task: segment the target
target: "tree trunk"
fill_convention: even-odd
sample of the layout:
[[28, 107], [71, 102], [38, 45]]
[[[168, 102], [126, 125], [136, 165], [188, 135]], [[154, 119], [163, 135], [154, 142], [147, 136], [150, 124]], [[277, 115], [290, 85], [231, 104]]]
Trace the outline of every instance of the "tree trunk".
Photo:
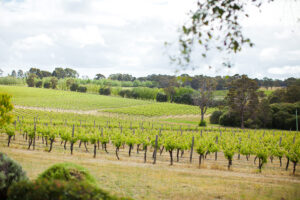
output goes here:
[[256, 164], [257, 156], [254, 158], [254, 164]]
[[29, 150], [32, 144], [32, 139], [29, 138], [29, 143], [28, 150]]
[[293, 175], [295, 175], [296, 168], [297, 162], [293, 162], [294, 166], [293, 164]]
[[228, 162], [228, 169], [229, 171], [232, 164], [232, 159], [229, 159]]
[[161, 155], [164, 149], [164, 146], [162, 146], [162, 148], [160, 150], [160, 155]]
[[119, 160], [119, 158], [118, 154], [119, 148], [117, 147], [115, 152], [116, 154], [117, 159]]
[[96, 158], [96, 156], [97, 144], [95, 142], [94, 147], [94, 158]]
[[50, 140], [50, 147], [48, 152], [51, 152], [52, 150], [52, 148], [54, 140]]
[[70, 147], [71, 155], [73, 155], [73, 145], [74, 143], [72, 141]]
[[282, 166], [282, 159], [283, 158], [279, 157], [280, 165], [281, 168]]
[[170, 165], [173, 165], [173, 153], [172, 155], [173, 150], [169, 150], [170, 158]]
[[201, 124], [204, 120], [204, 113], [205, 115], [204, 111], [204, 107], [200, 107], [201, 113]]
[[182, 158], [184, 154], [184, 150], [181, 150], [181, 158]]
[[177, 149], [177, 162], [179, 162], [179, 149]]
[[137, 154], [139, 154], [139, 148], [140, 144], [137, 144]]
[[84, 142], [84, 144], [86, 152], [89, 152], [86, 144], [88, 142]]
[[215, 152], [215, 160], [217, 160], [217, 152]]
[[106, 147], [106, 143], [104, 143], [104, 149], [107, 154], [108, 152]]
[[286, 171], [288, 170], [289, 164], [289, 158], [287, 158]]
[[244, 129], [244, 108], [242, 108], [241, 115], [241, 128]]
[[82, 141], [80, 140], [79, 144], [79, 148], [81, 148]]
[[146, 163], [147, 155], [147, 146], [145, 146], [144, 149], [144, 163]]
[[66, 150], [67, 139], [64, 144], [64, 149]]
[[205, 155], [199, 155], [199, 168], [200, 168], [202, 161], [202, 157]]
[[8, 136], [8, 147], [9, 147], [11, 139], [12, 136]]
[[129, 145], [129, 152], [128, 153], [130, 158], [131, 155], [132, 145]]

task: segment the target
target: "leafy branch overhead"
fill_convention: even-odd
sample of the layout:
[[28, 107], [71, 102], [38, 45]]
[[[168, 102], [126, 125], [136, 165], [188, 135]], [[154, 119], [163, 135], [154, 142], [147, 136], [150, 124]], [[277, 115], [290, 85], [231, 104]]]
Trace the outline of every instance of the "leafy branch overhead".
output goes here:
[[[207, 0], [203, 1], [201, 0], [197, 2], [197, 9], [194, 11], [190, 11], [190, 17], [187, 23], [182, 28], [180, 31], [179, 43], [180, 49], [180, 56], [172, 59], [172, 60], [177, 62], [179, 65], [184, 66], [188, 65], [191, 61], [191, 55], [197, 46], [201, 48], [196, 50], [204, 59], [209, 51], [216, 49], [221, 52], [234, 53], [241, 51], [244, 45], [248, 45], [251, 47], [254, 45], [251, 40], [244, 35], [242, 31], [242, 27], [239, 21], [241, 17], [249, 17], [245, 10], [248, 5], [253, 5], [259, 8], [265, 0], [250, 0], [246, 1], [234, 0]], [[266, 0], [270, 2], [275, 0]]]

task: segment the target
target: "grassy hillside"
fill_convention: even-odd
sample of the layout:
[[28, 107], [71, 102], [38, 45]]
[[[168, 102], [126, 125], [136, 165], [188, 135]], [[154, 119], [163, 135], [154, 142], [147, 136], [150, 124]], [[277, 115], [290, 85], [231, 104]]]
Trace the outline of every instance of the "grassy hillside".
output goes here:
[[[132, 99], [117, 97], [100, 95], [58, 90], [34, 88], [15, 86], [0, 86], [0, 92], [11, 94], [13, 97], [13, 103], [16, 105], [31, 107], [53, 108], [57, 109], [74, 110], [101, 110], [105, 112], [119, 113], [135, 115], [151, 116], [174, 115], [196, 114], [200, 114], [200, 109], [196, 106], [168, 103], [158, 103], [154, 101], [148, 101]], [[209, 114], [213, 109], [208, 109]]]
[[93, 94], [80, 93], [76, 92], [58, 90], [46, 89], [34, 88], [14, 86], [0, 86], [0, 92], [11, 94], [13, 97], [13, 103], [17, 105], [34, 107], [57, 108], [62, 109], [85, 110], [94, 110], [106, 108], [113, 108], [130, 106], [150, 104], [155, 102], [131, 99], [127, 99], [123, 98], [106, 96]]

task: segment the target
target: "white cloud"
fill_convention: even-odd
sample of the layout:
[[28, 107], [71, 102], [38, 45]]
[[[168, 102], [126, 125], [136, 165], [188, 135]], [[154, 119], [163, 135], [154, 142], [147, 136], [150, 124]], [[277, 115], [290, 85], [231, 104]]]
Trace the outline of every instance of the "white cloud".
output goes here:
[[46, 46], [51, 46], [54, 44], [53, 41], [48, 35], [44, 34], [41, 34], [39, 35], [27, 37], [23, 39], [18, 40], [14, 42], [13, 41], [12, 48], [14, 49], [25, 50], [29, 50], [42, 48]]
[[97, 45], [99, 44], [103, 46], [105, 45], [105, 42], [102, 36], [98, 27], [94, 26], [88, 26], [84, 28], [79, 28], [71, 29], [68, 31], [69, 39], [74, 40], [72, 41], [80, 45], [81, 49], [82, 48], [88, 45]]
[[289, 75], [293, 76], [298, 77], [300, 76], [300, 66], [285, 66], [283, 67], [279, 67], [269, 68], [268, 71], [270, 74], [279, 75]]
[[[81, 75], [88, 75], [92, 78], [95, 73], [101, 73], [108, 74], [120, 72], [125, 73], [131, 73], [136, 76], [144, 76], [152, 73], [173, 74], [178, 67], [171, 65], [165, 52], [164, 41], [177, 42], [178, 38], [177, 30], [186, 20], [188, 11], [194, 8], [197, 0], [113, 0], [21, 0], [0, 1], [0, 66], [4, 71], [9, 72], [13, 69], [20, 69], [27, 70], [31, 65], [46, 70], [52, 70], [56, 67], [72, 67], [78, 70]], [[254, 77], [272, 76], [281, 78], [294, 75], [292, 74], [280, 75], [276, 73], [272, 73], [275, 65], [277, 70], [288, 66], [298, 66], [300, 62], [300, 23], [296, 24], [292, 19], [298, 16], [300, 12], [296, 12], [300, 7], [294, 6], [293, 0], [289, 0], [289, 4], [283, 4], [288, 0], [278, 0], [270, 4], [266, 3], [261, 13], [255, 8], [250, 8], [250, 17], [242, 22], [246, 36], [251, 38], [255, 44], [255, 48], [244, 48], [242, 52], [234, 56], [228, 56], [235, 65], [230, 69], [222, 67], [223, 56], [214, 52], [205, 60], [199, 58], [196, 64], [201, 67], [193, 71], [189, 69], [188, 73], [195, 74], [222, 75], [244, 73]], [[291, 5], [293, 5], [289, 13], [284, 10]], [[214, 66], [210, 70], [208, 66]]]
[[272, 48], [266, 48], [261, 50], [260, 55], [259, 55], [261, 60], [275, 60], [277, 57], [279, 53], [279, 49], [278, 48], [274, 48], [270, 47]]

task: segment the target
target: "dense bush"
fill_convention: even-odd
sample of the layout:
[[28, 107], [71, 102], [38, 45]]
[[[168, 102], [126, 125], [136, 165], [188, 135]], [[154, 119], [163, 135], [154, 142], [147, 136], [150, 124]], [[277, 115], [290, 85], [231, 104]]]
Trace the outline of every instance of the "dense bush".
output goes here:
[[193, 102], [192, 95], [187, 93], [185, 94], [184, 94], [180, 96], [175, 96], [174, 98], [174, 102], [177, 103], [191, 105], [193, 105]]
[[58, 84], [58, 79], [56, 77], [52, 77], [50, 80], [52, 89], [56, 89]]
[[[284, 129], [291, 130], [289, 129], [295, 130], [296, 128], [296, 118], [295, 113], [296, 115], [296, 108], [299, 112], [300, 108], [300, 102], [298, 102], [293, 104], [289, 103], [282, 103], [274, 104], [270, 105], [272, 112], [272, 128], [280, 129]], [[300, 120], [298, 116], [298, 124], [300, 124]]]
[[70, 87], [70, 90], [73, 91], [77, 91], [78, 87], [79, 87], [77, 83], [72, 83]]
[[45, 82], [44, 84], [44, 88], [48, 88], [47, 89], [51, 88], [51, 83], [49, 82]]
[[24, 180], [27, 180], [27, 177], [21, 166], [13, 160], [11, 159], [6, 155], [0, 152], [0, 199], [6, 199], [7, 195], [8, 188], [14, 183], [17, 182]]
[[102, 95], [110, 95], [111, 93], [111, 89], [108, 87], [101, 87], [99, 90], [99, 94]]
[[219, 121], [220, 117], [223, 113], [224, 112], [217, 110], [219, 111], [214, 111], [210, 116], [210, 123], [213, 124], [219, 124]]
[[78, 165], [71, 163], [60, 163], [52, 166], [42, 173], [38, 178], [38, 180], [46, 179], [47, 180], [54, 180], [71, 181], [78, 182], [82, 181], [87, 182], [91, 184], [95, 184], [95, 180], [86, 169]]
[[168, 99], [167, 95], [162, 93], [158, 93], [156, 97], [156, 101], [159, 102], [167, 102], [168, 100]]
[[40, 80], [35, 83], [35, 87], [40, 88], [42, 87], [43, 82]]
[[85, 93], [87, 91], [87, 87], [81, 86], [79, 86], [77, 90], [79, 92]]
[[230, 112], [231, 111], [226, 111], [220, 116], [219, 121], [220, 125], [226, 126], [239, 127], [240, 125], [240, 120], [236, 113]]
[[44, 179], [35, 182], [23, 181], [15, 184], [10, 187], [8, 193], [8, 200], [21, 200], [19, 199], [26, 200], [61, 200], [115, 200], [121, 199], [110, 195], [106, 192], [100, 189], [93, 185], [91, 185], [85, 182], [69, 182], [58, 180], [51, 181]]

